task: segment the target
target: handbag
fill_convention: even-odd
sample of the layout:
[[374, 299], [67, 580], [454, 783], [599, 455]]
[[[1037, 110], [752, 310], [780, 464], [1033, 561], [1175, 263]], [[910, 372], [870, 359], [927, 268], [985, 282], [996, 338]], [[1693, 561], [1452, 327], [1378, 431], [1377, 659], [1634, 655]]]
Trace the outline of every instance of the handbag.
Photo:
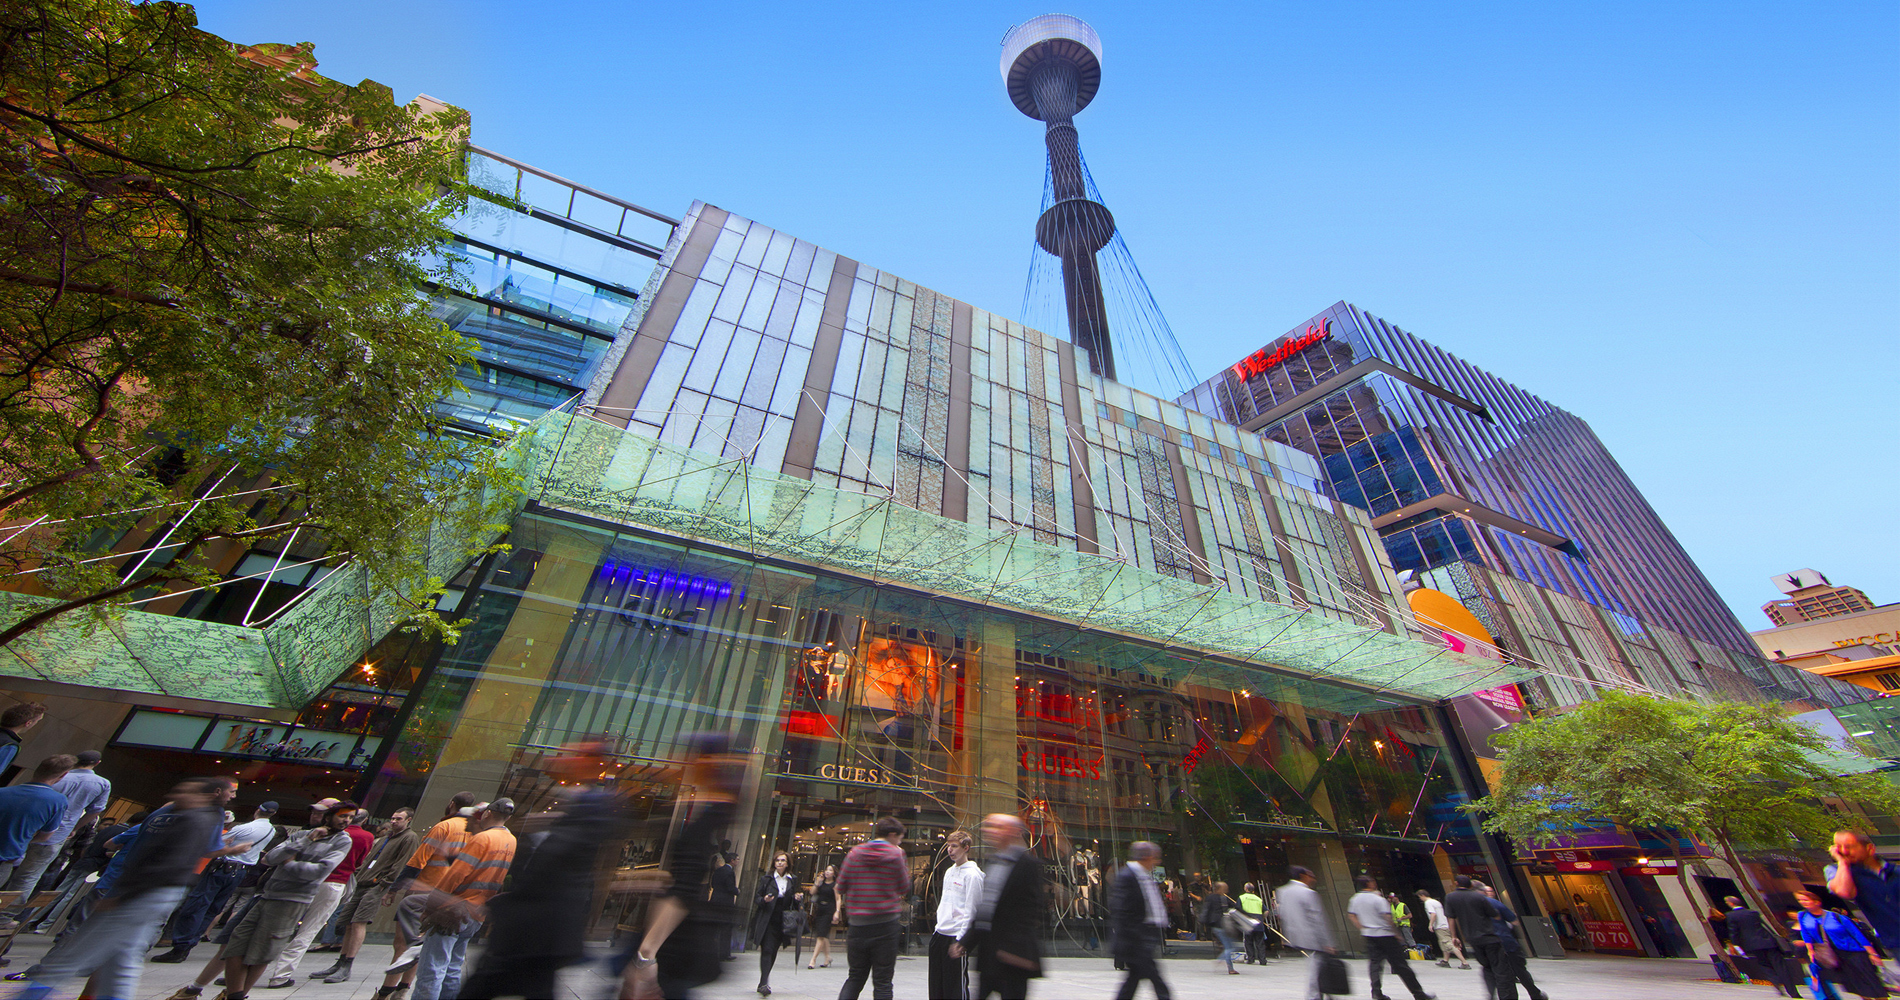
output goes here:
[[1318, 957], [1320, 963], [1318, 980], [1319, 992], [1323, 994], [1346, 995], [1352, 993], [1346, 963], [1335, 954], [1321, 952]]
[[806, 916], [803, 910], [794, 908], [781, 911], [781, 932], [787, 938], [794, 938], [802, 935], [806, 925]]
[[1238, 939], [1243, 938], [1255, 928], [1256, 922], [1237, 908], [1228, 911], [1223, 920], [1223, 929]]
[[1810, 948], [1812, 959], [1815, 963], [1826, 969], [1832, 970], [1840, 968], [1840, 960], [1838, 954], [1823, 930], [1821, 942], [1810, 942]]

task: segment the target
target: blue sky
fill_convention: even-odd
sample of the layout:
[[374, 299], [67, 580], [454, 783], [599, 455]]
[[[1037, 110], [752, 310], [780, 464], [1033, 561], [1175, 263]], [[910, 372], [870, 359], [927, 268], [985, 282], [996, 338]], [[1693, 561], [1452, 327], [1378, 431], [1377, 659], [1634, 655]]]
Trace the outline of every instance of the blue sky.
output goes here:
[[[1900, 420], [1894, 400], [1900, 365], [1900, 5], [1885, 3], [1271, 3], [1192, 6], [1085, 1], [1059, 8], [1088, 19], [1104, 38], [1104, 87], [1078, 121], [1085, 156], [1157, 299], [1202, 377], [1344, 298], [1586, 418], [1750, 630], [1765, 627], [1770, 574], [1810, 565], [1882, 602], [1900, 601]], [[1018, 312], [1044, 171], [1040, 127], [1007, 103], [996, 67], [1003, 32], [1045, 8], [980, 0], [951, 4], [549, 3], [219, 0], [197, 4], [202, 27], [236, 41], [315, 41], [322, 73], [347, 82], [375, 78], [406, 99], [422, 91], [471, 110], [476, 143], [674, 215], [697, 197], [997, 312]]]

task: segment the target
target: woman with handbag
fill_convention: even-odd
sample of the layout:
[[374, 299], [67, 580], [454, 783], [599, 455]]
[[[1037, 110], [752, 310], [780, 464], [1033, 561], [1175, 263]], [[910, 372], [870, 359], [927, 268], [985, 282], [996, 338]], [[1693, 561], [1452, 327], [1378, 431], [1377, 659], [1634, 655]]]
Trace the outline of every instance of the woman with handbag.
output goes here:
[[760, 981], [756, 990], [762, 997], [771, 995], [769, 979], [780, 948], [789, 940], [795, 940], [802, 929], [803, 912], [799, 905], [805, 896], [801, 884], [789, 872], [789, 855], [782, 851], [773, 855], [772, 870], [759, 878], [754, 895], [759, 908], [754, 925], [754, 937], [760, 949]]
[[1239, 975], [1233, 964], [1234, 957], [1239, 954], [1238, 945], [1240, 938], [1229, 929], [1227, 918], [1229, 912], [1236, 910], [1237, 904], [1227, 892], [1227, 883], [1217, 882], [1203, 895], [1202, 911], [1198, 915], [1201, 925], [1209, 930], [1219, 943], [1219, 954], [1215, 960], [1217, 964], [1224, 963], [1228, 974]]
[[1800, 934], [1808, 948], [1811, 972], [1819, 982], [1833, 985], [1871, 1000], [1882, 1000], [1890, 995], [1882, 980], [1868, 941], [1855, 924], [1842, 914], [1824, 909], [1818, 896], [1803, 889], [1794, 893], [1795, 900], [1803, 909], [1798, 918]]
[[830, 931], [837, 908], [836, 866], [827, 865], [814, 885], [809, 925], [814, 933], [814, 950], [809, 968], [828, 967], [830, 963]]

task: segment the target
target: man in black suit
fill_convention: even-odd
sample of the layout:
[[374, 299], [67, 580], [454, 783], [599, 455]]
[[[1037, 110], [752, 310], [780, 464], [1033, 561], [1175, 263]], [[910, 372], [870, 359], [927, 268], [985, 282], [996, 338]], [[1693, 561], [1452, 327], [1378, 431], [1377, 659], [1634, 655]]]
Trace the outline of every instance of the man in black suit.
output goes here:
[[992, 852], [990, 865], [985, 873], [983, 894], [971, 926], [953, 949], [953, 958], [968, 952], [976, 957], [979, 973], [979, 988], [972, 1000], [987, 1000], [993, 993], [1003, 1000], [1026, 1000], [1028, 979], [1040, 977], [1039, 927], [1044, 910], [1042, 869], [1039, 860], [1026, 850], [1027, 827], [1015, 816], [999, 813], [985, 817], [981, 830]]
[[1156, 844], [1144, 841], [1133, 844], [1130, 850], [1131, 859], [1115, 876], [1110, 893], [1110, 919], [1113, 953], [1116, 960], [1128, 973], [1117, 994], [1117, 1000], [1132, 1000], [1142, 979], [1152, 982], [1157, 1000], [1170, 1000], [1171, 991], [1160, 973], [1154, 953], [1169, 925], [1166, 909], [1152, 874], [1159, 860], [1160, 850]]
[[[711, 860], [714, 867], [710, 877], [710, 888], [709, 899], [715, 914], [723, 914], [728, 922], [739, 915], [738, 906], [739, 891], [735, 872], [723, 852], [715, 850], [711, 854]], [[729, 960], [732, 956], [733, 938], [732, 928], [728, 925], [723, 931], [723, 959]]]
[[1759, 912], [1745, 906], [1740, 897], [1728, 896], [1723, 900], [1731, 909], [1726, 913], [1728, 938], [1751, 958], [1774, 984], [1783, 989], [1788, 996], [1797, 998], [1801, 996], [1793, 963], [1782, 947], [1779, 938], [1768, 928]]

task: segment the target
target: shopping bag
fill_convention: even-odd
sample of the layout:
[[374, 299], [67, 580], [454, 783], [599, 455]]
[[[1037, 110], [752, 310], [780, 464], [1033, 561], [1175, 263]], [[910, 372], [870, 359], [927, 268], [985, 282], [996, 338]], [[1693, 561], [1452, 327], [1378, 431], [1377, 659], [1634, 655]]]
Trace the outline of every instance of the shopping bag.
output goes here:
[[1346, 965], [1336, 954], [1324, 953], [1319, 956], [1320, 964], [1318, 982], [1320, 994], [1345, 996], [1352, 993]]

